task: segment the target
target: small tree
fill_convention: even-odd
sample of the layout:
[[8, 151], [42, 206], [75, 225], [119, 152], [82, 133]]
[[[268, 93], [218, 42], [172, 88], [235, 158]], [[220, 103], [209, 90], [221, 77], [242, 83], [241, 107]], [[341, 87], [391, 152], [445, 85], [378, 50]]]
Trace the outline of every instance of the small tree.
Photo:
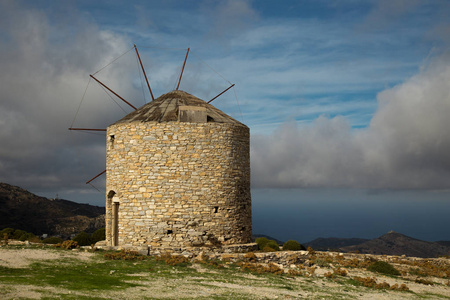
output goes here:
[[20, 239], [22, 235], [27, 234], [27, 232], [23, 230], [18, 229], [16, 230], [15, 230], [12, 236], [12, 239], [18, 240]]
[[4, 238], [6, 234], [7, 238], [6, 236], [7, 239], [12, 238], [13, 234], [15, 230], [12, 228], [4, 228], [1, 232], [0, 230], [0, 235], [3, 239]]
[[264, 249], [266, 245], [270, 240], [264, 237], [259, 237], [261, 238], [257, 238], [255, 241], [258, 245], [259, 250], [263, 250]]
[[269, 240], [269, 241], [265, 246], [264, 248], [268, 248], [266, 247], [273, 249], [275, 251], [279, 251], [280, 249], [278, 243], [273, 240]]
[[51, 237], [45, 238], [43, 241], [44, 244], [58, 244], [63, 242], [63, 240], [62, 239], [58, 237], [53, 236]]
[[92, 234], [91, 238], [91, 242], [94, 244], [99, 241], [102, 241], [106, 239], [105, 230], [105, 228], [102, 228], [97, 230]]
[[40, 241], [39, 238], [38, 238], [32, 233], [27, 233], [29, 232], [22, 234], [19, 238], [20, 241], [30, 241], [35, 242]]
[[82, 232], [73, 238], [74, 239], [72, 240], [77, 242], [79, 246], [88, 246], [92, 244], [92, 240], [90, 235], [89, 234], [85, 232]]
[[306, 250], [306, 248], [296, 241], [294, 240], [289, 240], [283, 244], [283, 250], [291, 250], [295, 251], [302, 250]]

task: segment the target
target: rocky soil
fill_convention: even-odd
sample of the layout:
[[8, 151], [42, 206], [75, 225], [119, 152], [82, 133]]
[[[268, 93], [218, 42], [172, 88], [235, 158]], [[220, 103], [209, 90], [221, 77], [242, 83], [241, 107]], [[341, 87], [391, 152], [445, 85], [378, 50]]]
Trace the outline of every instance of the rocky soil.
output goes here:
[[[191, 259], [192, 263], [182, 267], [167, 266], [149, 271], [127, 274], [137, 286], [122, 289], [84, 290], [76, 290], [56, 285], [17, 283], [13, 284], [5, 279], [6, 271], [19, 268], [26, 269], [31, 267], [33, 262], [50, 263], [56, 267], [69, 261], [73, 261], [68, 267], [85, 264], [88, 269], [103, 261], [109, 276], [114, 276], [117, 270], [107, 268], [108, 262], [102, 254], [89, 252], [88, 250], [63, 251], [50, 248], [39, 248], [23, 245], [14, 247], [10, 245], [0, 248], [0, 299], [38, 299], [49, 297], [74, 299], [82, 297], [101, 299], [256, 299], [417, 299], [450, 299], [449, 277], [445, 272], [449, 272], [450, 260], [446, 258], [431, 260], [415, 258], [378, 256], [379, 260], [388, 261], [402, 272], [402, 276], [387, 276], [367, 271], [363, 264], [368, 261], [368, 256], [359, 254], [319, 253], [299, 253], [305, 258], [301, 264], [293, 264], [286, 268], [280, 263], [274, 263], [286, 271], [298, 269], [298, 274], [276, 274], [252, 272], [243, 272], [239, 270], [250, 264], [269, 266], [263, 261], [269, 257], [262, 254], [249, 255], [237, 266], [229, 267], [224, 263], [225, 268], [219, 269], [212, 268], [205, 262], [206, 258], [199, 257]], [[354, 277], [373, 278], [379, 283], [386, 282], [391, 286], [405, 284], [410, 291], [370, 288], [348, 283]], [[337, 268], [338, 260], [343, 264], [352, 262], [354, 266], [342, 267], [348, 273], [344, 276], [329, 276]], [[278, 262], [282, 262], [287, 257], [291, 257], [293, 252], [277, 252]], [[229, 255], [221, 260], [231, 262], [234, 255]], [[254, 262], [256, 255], [261, 262]], [[419, 269], [424, 271], [421, 275], [417, 273]], [[410, 274], [412, 267], [416, 275]], [[131, 261], [130, 264], [139, 264]]]

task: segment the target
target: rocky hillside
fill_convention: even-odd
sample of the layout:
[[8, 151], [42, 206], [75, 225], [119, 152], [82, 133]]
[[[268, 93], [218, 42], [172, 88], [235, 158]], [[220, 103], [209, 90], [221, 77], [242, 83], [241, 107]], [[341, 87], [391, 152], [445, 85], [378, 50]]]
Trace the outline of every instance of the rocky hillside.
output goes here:
[[419, 257], [423, 258], [436, 257], [447, 255], [450, 255], [450, 247], [436, 242], [429, 242], [416, 239], [407, 236], [393, 231], [390, 232], [375, 239], [356, 245], [341, 248], [342, 251], [349, 252], [353, 252], [357, 251], [360, 253], [382, 255], [405, 255], [411, 257]]
[[321, 250], [323, 251], [340, 249], [340, 248], [354, 245], [358, 245], [363, 243], [369, 241], [369, 239], [357, 238], [318, 238], [314, 240], [304, 244], [306, 248], [307, 247], [310, 247], [316, 250]]
[[10, 227], [16, 229], [21, 229], [39, 235], [43, 234], [67, 236], [81, 232], [81, 231], [92, 232], [105, 226], [105, 208], [86, 204], [81, 204], [66, 200], [54, 199], [55, 200], [35, 195], [19, 187], [10, 185], [5, 183], [0, 183], [0, 229]]

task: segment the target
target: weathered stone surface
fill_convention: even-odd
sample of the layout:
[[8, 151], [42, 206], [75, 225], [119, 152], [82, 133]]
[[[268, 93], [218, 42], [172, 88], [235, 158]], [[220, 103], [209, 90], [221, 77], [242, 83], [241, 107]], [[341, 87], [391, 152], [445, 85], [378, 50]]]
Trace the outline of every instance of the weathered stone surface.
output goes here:
[[[247, 243], [251, 241], [252, 226], [251, 211], [249, 150], [249, 131], [248, 127], [234, 120], [230, 122], [189, 122], [169, 121], [165, 122], [143, 121], [136, 116], [131, 119], [118, 122], [108, 127], [107, 136], [107, 195], [114, 195], [114, 199], [106, 197], [106, 240], [108, 245], [126, 245], [139, 246], [150, 245], [154, 248], [202, 246], [216, 246]], [[117, 227], [117, 240], [114, 239], [114, 226]]]

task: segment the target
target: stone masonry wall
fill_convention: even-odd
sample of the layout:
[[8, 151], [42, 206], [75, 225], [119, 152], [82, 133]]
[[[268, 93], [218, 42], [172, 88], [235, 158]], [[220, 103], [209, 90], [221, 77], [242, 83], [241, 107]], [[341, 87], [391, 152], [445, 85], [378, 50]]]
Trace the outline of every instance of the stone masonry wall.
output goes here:
[[252, 229], [250, 183], [249, 128], [243, 125], [227, 123], [147, 122], [116, 123], [107, 128], [107, 170], [106, 239], [108, 245], [113, 245], [113, 203], [118, 201], [118, 246], [183, 247], [238, 244], [251, 242]]

